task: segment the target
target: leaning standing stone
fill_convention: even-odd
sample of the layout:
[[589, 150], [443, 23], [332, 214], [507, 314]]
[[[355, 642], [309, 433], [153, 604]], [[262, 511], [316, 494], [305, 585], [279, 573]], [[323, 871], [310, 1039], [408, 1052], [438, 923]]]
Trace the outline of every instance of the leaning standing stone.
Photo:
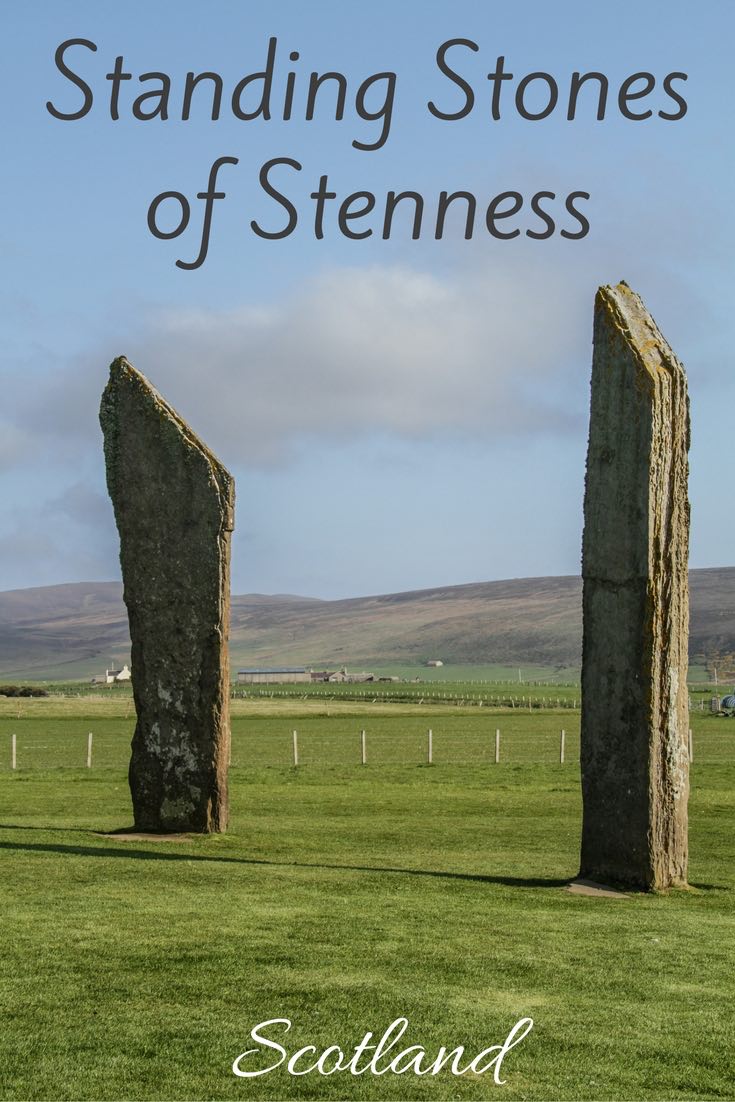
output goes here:
[[646, 889], [664, 889], [687, 882], [688, 718], [688, 571], [689, 503], [687, 498], [689, 425], [686, 373], [637, 295], [624, 282], [614, 287], [601, 287], [596, 298], [590, 422], [584, 513], [583, 565], [582, 776], [583, 814], [581, 877]]
[[120, 537], [120, 556], [132, 646], [132, 679], [137, 715], [129, 774], [136, 829], [161, 833], [176, 831], [214, 832], [226, 829], [228, 814], [227, 774], [229, 751], [229, 676], [228, 657], [230, 536], [234, 514], [234, 480], [186, 423], [123, 356], [112, 363], [100, 410], [108, 485]]

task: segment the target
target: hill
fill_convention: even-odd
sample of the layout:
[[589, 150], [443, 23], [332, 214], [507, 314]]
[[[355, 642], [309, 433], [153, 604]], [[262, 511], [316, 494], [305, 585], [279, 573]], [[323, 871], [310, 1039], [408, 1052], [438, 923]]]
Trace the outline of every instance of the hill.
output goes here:
[[[232, 597], [231, 649], [233, 668], [244, 665], [358, 666], [420, 663], [433, 656], [458, 665], [527, 664], [550, 667], [578, 666], [581, 655], [581, 578], [569, 576], [487, 582], [333, 601], [286, 595], [242, 595]], [[0, 677], [73, 678], [100, 672], [113, 660], [124, 661], [129, 653], [127, 622], [120, 583], [73, 584], [0, 592]], [[691, 657], [735, 653], [735, 567], [691, 571]]]

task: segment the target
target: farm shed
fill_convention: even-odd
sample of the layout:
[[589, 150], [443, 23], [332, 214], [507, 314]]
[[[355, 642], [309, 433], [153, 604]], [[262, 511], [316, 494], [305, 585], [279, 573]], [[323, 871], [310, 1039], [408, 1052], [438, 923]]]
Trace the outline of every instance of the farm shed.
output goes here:
[[311, 682], [311, 671], [304, 668], [266, 668], [262, 669], [251, 669], [239, 670], [237, 676], [239, 683], [248, 684], [307, 683]]

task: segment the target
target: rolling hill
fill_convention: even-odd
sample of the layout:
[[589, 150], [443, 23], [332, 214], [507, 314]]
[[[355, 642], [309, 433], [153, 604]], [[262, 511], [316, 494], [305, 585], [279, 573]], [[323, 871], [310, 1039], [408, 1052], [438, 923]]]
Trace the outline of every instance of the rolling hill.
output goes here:
[[[522, 664], [561, 668], [579, 665], [581, 654], [581, 578], [569, 576], [487, 582], [332, 601], [285, 595], [268, 596], [253, 594], [232, 597], [231, 649], [233, 668], [244, 665], [375, 666], [419, 664], [432, 656], [459, 665]], [[125, 660], [129, 653], [127, 621], [120, 583], [101, 582], [73, 584], [0, 592], [0, 678], [82, 678], [102, 671], [110, 662]], [[691, 571], [691, 656], [735, 652], [735, 567]]]
[[[233, 667], [297, 665], [310, 667], [415, 665], [435, 656], [455, 665], [529, 665], [561, 668], [579, 666], [582, 646], [581, 577], [535, 577], [502, 582], [484, 582], [333, 601], [294, 596], [234, 595], [230, 642]], [[0, 676], [4, 678], [84, 678], [100, 672], [113, 661], [125, 661], [129, 652], [128, 622], [119, 582], [81, 582], [0, 593]], [[691, 571], [691, 657], [735, 651], [735, 567]]]

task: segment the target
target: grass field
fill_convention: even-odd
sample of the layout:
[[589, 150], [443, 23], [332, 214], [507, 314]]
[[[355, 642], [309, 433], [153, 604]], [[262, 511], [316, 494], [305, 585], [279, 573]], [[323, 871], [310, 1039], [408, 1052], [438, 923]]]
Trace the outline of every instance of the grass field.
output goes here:
[[[232, 767], [287, 766], [293, 762], [293, 730], [297, 731], [299, 761], [301, 766], [361, 764], [361, 731], [365, 730], [368, 766], [419, 765], [428, 762], [428, 729], [432, 731], [433, 764], [494, 764], [496, 731], [500, 731], [500, 763], [554, 763], [560, 760], [560, 731], [565, 730], [565, 759], [568, 766], [579, 761], [580, 712], [567, 707], [538, 709], [479, 707], [469, 699], [462, 705], [427, 696], [410, 706], [373, 696], [366, 702], [349, 699], [338, 692], [325, 698], [315, 695], [294, 699], [278, 692], [232, 701]], [[93, 733], [93, 768], [126, 768], [135, 719], [130, 692], [82, 697], [0, 700], [0, 772], [11, 770], [11, 735], [16, 734], [16, 762], [20, 771], [86, 765], [88, 733]], [[697, 763], [735, 763], [735, 720], [693, 710], [690, 717]]]
[[[691, 811], [691, 891], [619, 899], [575, 897], [563, 887], [577, 869], [580, 809], [575, 713], [502, 711], [329, 701], [236, 701], [233, 723], [232, 822], [229, 834], [176, 842], [125, 842], [97, 834], [131, 825], [125, 766], [132, 719], [128, 701], [115, 699], [0, 701], [0, 739], [16, 731], [20, 768], [14, 774], [2, 763], [3, 960], [0, 1092], [5, 1099], [425, 1098], [596, 1099], [734, 1098], [735, 993], [732, 841], [735, 824], [735, 743], [729, 721], [695, 713]], [[535, 1029], [503, 1064], [504, 1088], [485, 1076], [289, 1076], [281, 1069], [252, 1080], [235, 1079], [230, 1065], [251, 1043], [249, 1029], [268, 1018], [289, 1017], [294, 1025], [283, 1045], [353, 1048], [369, 1029], [378, 1036], [399, 1015], [410, 1020], [405, 1044], [423, 1044], [432, 1057], [440, 1045], [464, 1044], [470, 1054], [502, 1040], [519, 1017], [532, 1016]], [[68, 768], [71, 750], [83, 765], [87, 730], [95, 730], [95, 768]], [[302, 768], [288, 765], [293, 728], [299, 729]], [[503, 731], [501, 765], [488, 758], [496, 725]], [[568, 763], [558, 764], [558, 730], [569, 729]], [[426, 767], [425, 731], [434, 728], [435, 767]], [[368, 766], [359, 765], [359, 729], [368, 729]]]
[[[402, 669], [399, 680], [368, 683], [284, 683], [271, 685], [234, 683], [230, 691], [234, 700], [302, 701], [311, 700], [320, 702], [351, 701], [361, 704], [409, 703], [433, 709], [439, 705], [544, 710], [551, 708], [579, 709], [581, 705], [581, 689], [578, 676], [562, 681], [527, 680], [522, 682], [481, 677], [490, 669], [476, 668], [471, 678], [469, 668], [454, 668], [442, 674], [441, 670], [417, 671], [422, 675], [420, 680], [406, 678], [410, 670]], [[94, 685], [80, 681], [43, 683], [42, 690], [56, 697], [127, 702], [127, 711], [132, 710], [132, 690], [129, 682], [110, 685]], [[730, 687], [710, 684], [689, 677], [689, 691], [692, 711], [708, 711], [711, 698], [730, 692]], [[12, 707], [22, 712], [23, 698], [9, 698]], [[3, 710], [3, 696], [0, 694], [0, 715]]]
[[[410, 706], [372, 697], [368, 703], [342, 698], [339, 693], [326, 699], [314, 696], [298, 699], [278, 694], [232, 701], [232, 767], [287, 766], [293, 762], [293, 730], [297, 731], [299, 762], [302, 766], [359, 764], [361, 760], [361, 731], [365, 730], [368, 766], [421, 765], [428, 760], [428, 730], [432, 731], [433, 764], [494, 764], [496, 731], [500, 731], [500, 763], [558, 763], [561, 731], [565, 730], [565, 759], [568, 766], [578, 761], [580, 712], [568, 709], [479, 708], [471, 702], [449, 708], [444, 701], [429, 698]], [[129, 693], [116, 695], [42, 699], [0, 699], [0, 772], [11, 769], [11, 735], [16, 734], [16, 760], [19, 771], [85, 766], [88, 734], [93, 734], [93, 768], [126, 768], [134, 724], [134, 711]], [[735, 761], [735, 721], [693, 710], [691, 720], [697, 762], [727, 764]]]

